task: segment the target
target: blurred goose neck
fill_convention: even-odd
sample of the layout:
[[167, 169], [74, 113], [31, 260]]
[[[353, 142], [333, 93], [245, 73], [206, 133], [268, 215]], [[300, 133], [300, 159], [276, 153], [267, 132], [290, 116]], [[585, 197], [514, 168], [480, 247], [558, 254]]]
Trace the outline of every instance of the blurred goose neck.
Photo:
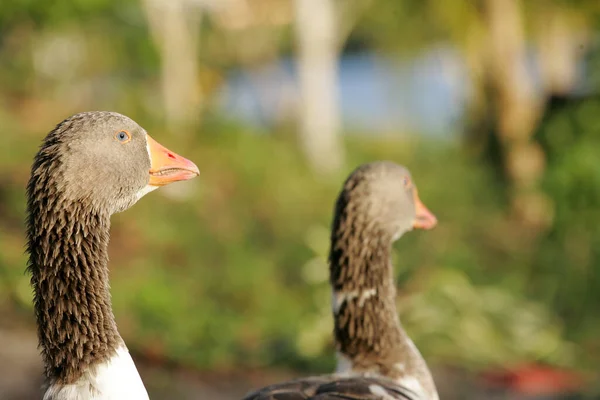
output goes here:
[[342, 211], [334, 218], [329, 259], [330, 267], [330, 281], [332, 288], [332, 305], [334, 321], [334, 331], [337, 350], [338, 363], [336, 372], [344, 374], [373, 374], [393, 379], [399, 384], [411, 390], [421, 398], [434, 400], [438, 398], [433, 379], [425, 362], [417, 348], [401, 326], [396, 307], [396, 291], [391, 254], [393, 238], [380, 231], [376, 231], [373, 226], [368, 226], [348, 213]]
[[353, 369], [359, 364], [374, 364], [387, 357], [392, 349], [406, 337], [400, 324], [395, 305], [396, 292], [391, 261], [391, 240], [375, 235], [369, 234], [364, 227], [360, 228], [354, 224], [348, 227], [338, 226], [334, 228], [329, 259], [330, 267], [330, 281], [332, 288], [332, 304], [336, 345], [339, 354], [350, 360]]

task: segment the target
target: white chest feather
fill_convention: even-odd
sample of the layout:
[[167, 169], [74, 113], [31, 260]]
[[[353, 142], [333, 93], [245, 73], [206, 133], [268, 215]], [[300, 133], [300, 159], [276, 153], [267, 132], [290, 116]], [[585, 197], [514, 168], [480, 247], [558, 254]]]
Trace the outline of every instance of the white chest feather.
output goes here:
[[428, 399], [433, 400], [433, 398], [427, 395], [424, 389], [419, 381], [414, 377], [410, 376], [406, 376], [401, 378], [396, 381], [399, 385], [406, 388], [410, 390], [418, 395], [420, 399]]
[[353, 372], [352, 371], [353, 365], [351, 360], [343, 354], [338, 351], [336, 354], [337, 363], [336, 368], [336, 374], [348, 375]]
[[149, 398], [138, 372], [126, 347], [123, 346], [118, 348], [116, 353], [109, 361], [90, 368], [77, 382], [67, 385], [51, 385], [45, 393], [43, 400], [148, 400]]

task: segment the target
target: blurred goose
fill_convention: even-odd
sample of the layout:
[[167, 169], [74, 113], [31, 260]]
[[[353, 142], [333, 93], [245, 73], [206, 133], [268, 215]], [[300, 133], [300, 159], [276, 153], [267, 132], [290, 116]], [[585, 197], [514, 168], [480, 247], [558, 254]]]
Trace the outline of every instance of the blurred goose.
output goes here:
[[34, 160], [27, 189], [27, 232], [29, 260], [28, 267], [34, 292], [34, 304], [47, 384], [43, 400], [85, 400], [148, 399], [147, 393], [127, 348], [117, 330], [111, 306], [108, 273], [108, 250], [110, 218], [112, 214], [126, 210], [147, 193], [161, 186], [195, 177], [200, 173], [195, 164], [165, 148], [150, 137], [142, 127], [128, 117], [112, 112], [84, 112], [66, 119], [48, 134]]
[[437, 400], [438, 396], [431, 374], [423, 358], [401, 325], [395, 304], [396, 290], [391, 255], [392, 243], [411, 229], [432, 229], [437, 223], [436, 217], [421, 203], [408, 169], [391, 162], [375, 162], [360, 166], [347, 179], [337, 200], [333, 222], [329, 257], [334, 331], [338, 360], [336, 374], [302, 379], [265, 387], [248, 395], [245, 400], [346, 399], [408, 399]]

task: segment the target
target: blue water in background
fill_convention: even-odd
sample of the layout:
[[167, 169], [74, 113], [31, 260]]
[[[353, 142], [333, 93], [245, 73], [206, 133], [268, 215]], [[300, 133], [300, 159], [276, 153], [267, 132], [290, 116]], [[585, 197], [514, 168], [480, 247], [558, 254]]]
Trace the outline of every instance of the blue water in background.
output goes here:
[[[450, 46], [439, 45], [415, 56], [404, 58], [394, 58], [371, 52], [345, 54], [340, 58], [338, 87], [343, 128], [347, 132], [369, 134], [407, 132], [445, 137], [453, 137], [463, 130], [471, 83], [467, 69], [459, 53]], [[244, 70], [235, 70], [229, 73], [226, 84], [218, 97], [220, 111], [229, 116], [263, 128], [268, 127], [278, 120], [289, 118], [298, 100], [295, 59], [286, 58], [252, 71]], [[541, 96], [542, 86], [540, 68], [537, 62], [534, 49], [529, 50], [524, 64], [531, 75], [533, 87]], [[576, 83], [572, 95], [584, 94], [592, 89], [585, 61], [578, 63]]]
[[[345, 55], [340, 58], [338, 83], [341, 115], [344, 128], [348, 131], [376, 133], [399, 131], [411, 131], [439, 135], [456, 133], [462, 119], [467, 101], [469, 83], [460, 57], [448, 48], [440, 47], [409, 59], [391, 59], [372, 53], [362, 53]], [[292, 110], [298, 99], [295, 60], [287, 58], [253, 71], [237, 70], [230, 72], [226, 84], [219, 96], [220, 111], [250, 124], [265, 127], [286, 116], [286, 111]]]

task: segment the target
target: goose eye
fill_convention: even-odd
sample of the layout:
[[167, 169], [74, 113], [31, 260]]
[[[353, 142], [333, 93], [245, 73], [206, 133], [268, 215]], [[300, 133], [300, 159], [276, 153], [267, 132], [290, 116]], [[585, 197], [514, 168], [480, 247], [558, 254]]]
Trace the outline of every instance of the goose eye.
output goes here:
[[410, 178], [406, 177], [404, 177], [403, 180], [404, 187], [407, 188], [410, 186], [411, 182]]
[[126, 131], [122, 130], [124, 131], [120, 131], [115, 134], [115, 139], [120, 142], [122, 143], [126, 143], [131, 140], [131, 138], [130, 134]]

